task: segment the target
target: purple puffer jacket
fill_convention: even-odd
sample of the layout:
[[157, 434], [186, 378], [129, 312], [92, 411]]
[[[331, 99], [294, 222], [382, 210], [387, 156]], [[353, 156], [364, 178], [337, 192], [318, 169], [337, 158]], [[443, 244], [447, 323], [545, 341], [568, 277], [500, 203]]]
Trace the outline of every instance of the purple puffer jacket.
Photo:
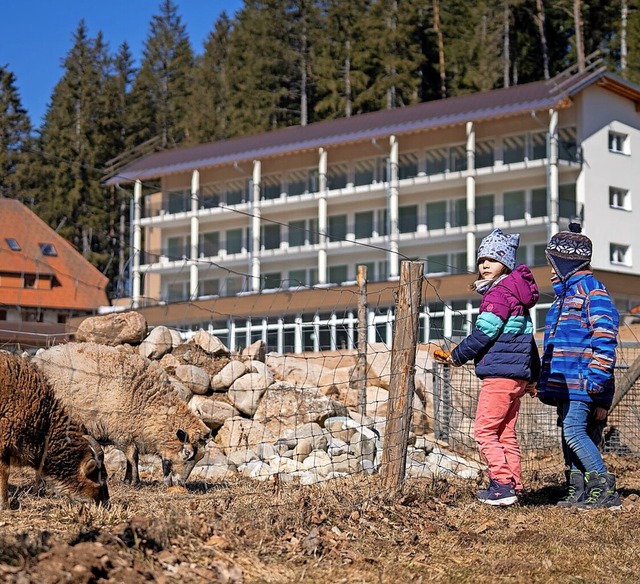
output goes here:
[[477, 377], [500, 377], [535, 381], [539, 378], [540, 364], [539, 353], [533, 337], [533, 328], [529, 311], [538, 301], [539, 293], [533, 275], [527, 266], [521, 264], [510, 274], [495, 283], [484, 295], [474, 329], [452, 352], [451, 357], [456, 364], [463, 364], [471, 360], [475, 361]]

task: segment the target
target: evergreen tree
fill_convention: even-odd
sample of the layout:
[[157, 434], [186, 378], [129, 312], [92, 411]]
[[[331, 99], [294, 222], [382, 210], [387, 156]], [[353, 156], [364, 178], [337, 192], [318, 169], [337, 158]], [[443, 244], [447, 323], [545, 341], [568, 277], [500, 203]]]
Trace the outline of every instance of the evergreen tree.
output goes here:
[[194, 62], [193, 52], [185, 28], [177, 11], [176, 5], [170, 0], [163, 0], [160, 9], [160, 14], [153, 16], [148, 37], [145, 44], [140, 70], [135, 80], [132, 92], [132, 113], [136, 123], [133, 133], [133, 143], [138, 144], [159, 135], [163, 147], [172, 147], [187, 139], [187, 105], [191, 94]]
[[420, 22], [417, 16], [417, 2], [393, 0], [374, 0], [365, 20], [368, 42], [367, 75], [371, 82], [355, 102], [359, 111], [373, 111], [384, 108], [388, 109], [418, 102], [423, 57], [420, 40]]
[[313, 106], [315, 99], [315, 65], [316, 51], [322, 31], [321, 8], [316, 0], [287, 0], [287, 12], [290, 24], [290, 39], [294, 62], [294, 76], [292, 80], [291, 98], [297, 100], [300, 113], [300, 124], [304, 125], [315, 119], [313, 115]]
[[22, 106], [14, 74], [5, 67], [0, 66], [0, 196], [15, 198], [23, 200], [21, 178], [26, 172], [28, 151], [30, 147], [31, 124], [26, 111]]
[[100, 34], [95, 40], [88, 39], [86, 25], [81, 21], [74, 35], [74, 44], [64, 61], [64, 74], [54, 90], [41, 133], [40, 147], [42, 153], [41, 188], [35, 201], [35, 212], [84, 254], [97, 267], [103, 266], [108, 257], [108, 244], [105, 226], [109, 224], [109, 211], [100, 182], [102, 165], [111, 154], [109, 128], [110, 124], [105, 122], [105, 115], [109, 116], [107, 94], [110, 60]]
[[300, 106], [293, 92], [299, 72], [296, 68], [296, 55], [290, 37], [291, 28], [285, 4], [282, 0], [246, 0], [244, 6], [237, 14], [229, 44], [229, 120], [229, 136], [252, 134], [300, 123]]
[[198, 58], [194, 74], [194, 86], [189, 106], [189, 134], [190, 140], [196, 143], [200, 143], [223, 139], [228, 137], [228, 102], [229, 98], [228, 75], [229, 62], [228, 47], [232, 24], [226, 12], [222, 12], [216, 22], [214, 30], [210, 33], [204, 46], [204, 54]]
[[370, 82], [366, 69], [368, 59], [367, 40], [365, 32], [365, 19], [369, 9], [370, 0], [327, 0], [324, 8], [325, 20], [325, 30], [318, 51], [315, 70], [316, 74], [318, 99], [314, 109], [319, 118], [350, 117], [353, 113], [360, 113], [355, 104]]
[[498, 0], [480, 0], [474, 3], [458, 0], [440, 4], [440, 16], [444, 39], [445, 57], [448, 64], [447, 70], [448, 84], [452, 95], [487, 90], [497, 87], [503, 76], [503, 4]]
[[622, 73], [628, 79], [636, 83], [640, 83], [640, 7], [635, 6], [634, 8], [629, 7], [627, 18], [627, 32], [626, 39], [627, 47], [626, 66]]

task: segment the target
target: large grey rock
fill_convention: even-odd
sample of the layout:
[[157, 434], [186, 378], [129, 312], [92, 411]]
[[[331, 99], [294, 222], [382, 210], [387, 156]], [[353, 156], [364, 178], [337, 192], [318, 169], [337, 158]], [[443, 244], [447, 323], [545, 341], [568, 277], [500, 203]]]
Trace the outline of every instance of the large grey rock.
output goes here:
[[260, 400], [267, 389], [267, 381], [260, 373], [248, 373], [237, 379], [229, 388], [227, 396], [231, 403], [242, 413], [251, 416], [256, 412]]
[[198, 395], [194, 395], [188, 403], [188, 407], [199, 416], [208, 427], [215, 430], [223, 426], [228, 419], [239, 415], [239, 411], [227, 402], [207, 396]]
[[112, 346], [126, 343], [137, 344], [143, 341], [147, 333], [147, 322], [143, 315], [137, 312], [118, 312], [109, 314], [85, 318], [80, 324], [75, 335], [77, 342], [92, 342]]
[[223, 450], [227, 454], [236, 450], [249, 448], [251, 449], [256, 448], [259, 443], [264, 441], [269, 442], [275, 442], [276, 438], [268, 428], [258, 421], [244, 418], [238, 416], [227, 419], [222, 427], [218, 432], [215, 439], [216, 442]]
[[188, 342], [197, 345], [210, 355], [229, 355], [229, 349], [214, 335], [208, 333], [201, 328]]
[[210, 385], [210, 379], [208, 373], [202, 369], [196, 366], [187, 364], [181, 364], [176, 367], [174, 375], [193, 393], [199, 395], [204, 395], [208, 392]]
[[172, 336], [170, 330], [164, 326], [157, 326], [148, 335], [139, 346], [139, 352], [143, 357], [157, 360], [161, 358], [167, 353], [171, 351], [173, 344]]
[[226, 390], [240, 377], [246, 373], [247, 373], [247, 367], [244, 362], [237, 360], [232, 360], [211, 378], [211, 386], [214, 391]]
[[263, 396], [254, 415], [254, 420], [261, 422], [275, 434], [279, 436], [285, 428], [294, 428], [309, 422], [315, 422], [322, 425], [326, 419], [335, 416], [347, 416], [347, 408], [342, 404], [319, 393], [317, 389], [295, 387], [284, 383], [274, 383], [267, 390]]

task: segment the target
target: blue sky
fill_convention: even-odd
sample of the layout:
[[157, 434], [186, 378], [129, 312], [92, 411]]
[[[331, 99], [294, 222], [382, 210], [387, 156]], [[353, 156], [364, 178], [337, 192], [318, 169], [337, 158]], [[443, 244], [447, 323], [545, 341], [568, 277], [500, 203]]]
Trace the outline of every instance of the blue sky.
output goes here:
[[[15, 75], [23, 106], [28, 112], [34, 127], [40, 126], [53, 89], [62, 74], [62, 61], [72, 46], [73, 35], [81, 19], [87, 23], [89, 37], [94, 38], [101, 30], [113, 53], [126, 39], [138, 66], [149, 31], [152, 16], [159, 14], [160, 0], [3, 0], [0, 12], [0, 65], [5, 66]], [[225, 9], [231, 18], [243, 4], [242, 0], [173, 0], [191, 41], [194, 52], [200, 55], [203, 51], [203, 44], [212, 28], [219, 13]]]

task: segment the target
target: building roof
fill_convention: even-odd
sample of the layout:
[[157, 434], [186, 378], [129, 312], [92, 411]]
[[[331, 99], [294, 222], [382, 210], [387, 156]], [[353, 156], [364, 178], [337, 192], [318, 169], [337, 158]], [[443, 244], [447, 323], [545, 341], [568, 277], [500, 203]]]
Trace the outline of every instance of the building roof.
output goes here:
[[273, 157], [291, 152], [374, 139], [381, 137], [463, 124], [469, 121], [481, 121], [547, 109], [551, 107], [568, 107], [569, 98], [595, 82], [640, 104], [640, 87], [609, 73], [596, 62], [596, 66], [579, 73], [565, 72], [549, 80], [432, 101], [396, 109], [389, 109], [301, 126], [294, 126], [255, 135], [157, 152], [136, 160], [122, 168], [107, 184], [121, 184], [138, 180], [152, 179], [165, 175], [259, 158]]
[[[108, 278], [102, 274], [89, 262], [67, 241], [53, 230], [33, 212], [17, 200], [0, 197], [0, 274], [37, 275], [55, 279], [56, 285], [50, 289], [3, 286], [0, 276], [0, 304], [7, 306], [35, 307], [85, 311], [92, 311], [109, 303], [106, 293]], [[20, 249], [12, 250], [8, 240], [14, 240]], [[54, 247], [46, 248], [47, 244]]]

